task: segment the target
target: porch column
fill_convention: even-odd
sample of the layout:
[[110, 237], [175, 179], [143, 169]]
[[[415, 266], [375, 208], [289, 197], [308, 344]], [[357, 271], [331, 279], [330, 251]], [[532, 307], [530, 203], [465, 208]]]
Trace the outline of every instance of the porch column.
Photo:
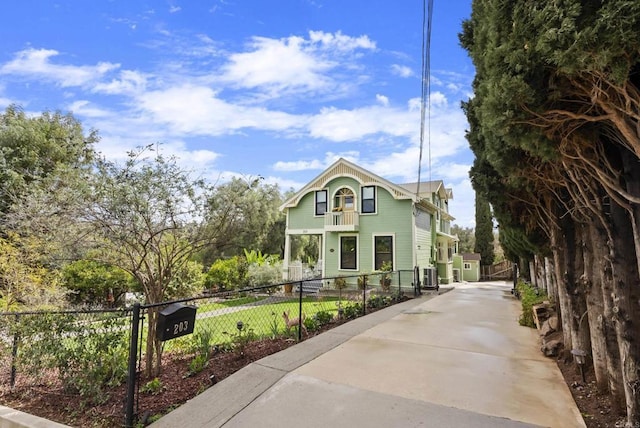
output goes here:
[[285, 236], [285, 246], [284, 250], [283, 269], [283, 279], [285, 280], [289, 279], [289, 271], [290, 253], [291, 251], [290, 246], [291, 242], [290, 241], [290, 235], [286, 231]]

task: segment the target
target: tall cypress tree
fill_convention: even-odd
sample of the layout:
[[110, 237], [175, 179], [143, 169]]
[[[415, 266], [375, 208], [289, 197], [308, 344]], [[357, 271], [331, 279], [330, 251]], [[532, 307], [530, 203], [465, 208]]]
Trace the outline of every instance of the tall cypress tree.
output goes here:
[[492, 265], [494, 260], [494, 247], [493, 242], [494, 238], [493, 231], [493, 224], [490, 206], [487, 200], [480, 194], [476, 191], [475, 208], [475, 219], [476, 223], [475, 234], [475, 244], [474, 251], [481, 254], [481, 265], [485, 266]]

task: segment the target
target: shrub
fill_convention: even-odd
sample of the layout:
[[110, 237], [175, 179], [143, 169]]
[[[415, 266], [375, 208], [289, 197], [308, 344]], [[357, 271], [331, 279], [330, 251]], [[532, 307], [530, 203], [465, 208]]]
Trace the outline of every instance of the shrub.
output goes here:
[[362, 314], [362, 304], [358, 302], [353, 302], [355, 303], [349, 303], [344, 306], [343, 311], [343, 316], [348, 319], [351, 319], [356, 318]]
[[[259, 286], [275, 284], [281, 282], [282, 276], [282, 263], [277, 263], [275, 264], [266, 264], [260, 265], [256, 264], [252, 264], [248, 266], [247, 281], [249, 286]], [[266, 290], [270, 293], [276, 290], [270, 288]]]
[[127, 372], [128, 350], [127, 336], [128, 319], [120, 314], [111, 314], [106, 318], [97, 320], [79, 319], [78, 314], [62, 313], [39, 313], [20, 317], [20, 323], [14, 326], [14, 332], [20, 336], [20, 343], [17, 362], [21, 370], [29, 374], [37, 376], [50, 369], [54, 370], [66, 391], [77, 394], [97, 404], [106, 398], [104, 386], [115, 386], [121, 384], [126, 378]]
[[203, 354], [198, 354], [191, 360], [188, 366], [188, 372], [187, 376], [192, 376], [196, 374], [201, 372], [208, 364], [208, 357]]
[[144, 385], [140, 388], [141, 392], [156, 395], [163, 391], [163, 387], [162, 383], [159, 378], [155, 378], [149, 381]]
[[314, 316], [315, 319], [319, 326], [321, 326], [325, 325], [329, 323], [333, 320], [333, 316], [329, 312], [325, 311], [318, 311]]
[[373, 309], [380, 308], [385, 306], [389, 304], [390, 299], [388, 299], [382, 296], [372, 295], [367, 301], [367, 307]]
[[319, 329], [320, 325], [317, 320], [313, 317], [307, 317], [309, 318], [305, 318], [303, 322], [304, 326], [307, 330], [308, 331], [314, 331]]
[[516, 287], [520, 296], [522, 307], [522, 313], [519, 320], [519, 324], [523, 326], [535, 327], [535, 324], [533, 314], [533, 306], [539, 304], [548, 299], [548, 296], [543, 291], [536, 287], [534, 287], [527, 283], [520, 281]]
[[231, 258], [223, 260], [216, 260], [210, 268], [206, 275], [204, 283], [205, 287], [212, 290], [217, 291], [233, 290], [244, 284], [246, 280], [246, 262], [239, 257], [236, 256]]

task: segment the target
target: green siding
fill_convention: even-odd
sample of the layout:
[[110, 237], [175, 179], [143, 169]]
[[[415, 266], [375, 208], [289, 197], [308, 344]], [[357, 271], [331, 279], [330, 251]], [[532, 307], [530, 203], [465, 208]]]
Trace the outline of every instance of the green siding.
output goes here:
[[322, 229], [324, 226], [324, 216], [315, 216], [315, 192], [313, 191], [303, 196], [297, 206], [297, 207], [289, 209], [289, 229]]
[[[416, 262], [422, 268], [434, 265], [432, 247], [435, 241], [434, 230], [436, 226], [434, 217], [431, 213], [430, 229], [424, 229], [415, 225], [411, 200], [395, 200], [389, 192], [381, 187], [376, 187], [376, 214], [359, 214], [359, 228], [357, 232], [324, 232], [324, 252], [323, 256], [325, 275], [329, 277], [341, 275], [355, 275], [372, 272], [374, 268], [374, 235], [391, 235], [394, 239], [394, 270], [412, 270]], [[302, 197], [296, 207], [289, 209], [288, 230], [324, 229], [324, 216], [315, 216], [315, 192], [311, 191]], [[358, 237], [358, 270], [339, 270], [340, 236], [354, 235]], [[357, 211], [361, 213], [361, 183], [352, 177], [337, 177], [326, 184], [325, 188], [328, 192], [328, 211], [333, 210], [335, 193], [342, 187], [348, 187], [354, 191], [357, 201]], [[416, 244], [420, 246], [416, 251], [417, 260], [414, 260], [414, 232]], [[355, 283], [355, 277], [351, 282]]]
[[[347, 275], [372, 272], [374, 268], [373, 240], [375, 235], [394, 235], [394, 248], [395, 270], [413, 269], [412, 250], [412, 226], [411, 201], [405, 200], [394, 200], [391, 194], [381, 187], [376, 187], [376, 214], [359, 214], [359, 232], [327, 232], [325, 239], [325, 271], [327, 276]], [[339, 270], [339, 238], [343, 235], [358, 235], [358, 271], [344, 270]], [[333, 208], [333, 197], [336, 191], [345, 186], [351, 188], [357, 196], [359, 213], [361, 208], [360, 190], [361, 185], [357, 180], [346, 177], [340, 177], [329, 182], [327, 186], [329, 191], [330, 209]]]

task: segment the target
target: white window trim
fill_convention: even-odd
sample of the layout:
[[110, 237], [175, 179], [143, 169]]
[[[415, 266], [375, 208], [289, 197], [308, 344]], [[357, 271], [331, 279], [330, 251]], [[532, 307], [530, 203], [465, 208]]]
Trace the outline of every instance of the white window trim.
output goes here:
[[473, 269], [471, 267], [471, 263], [468, 262], [464, 262], [463, 265], [463, 269], [465, 270], [469, 270]]
[[335, 199], [337, 194], [340, 190], [344, 188], [348, 189], [353, 193], [354, 197], [354, 212], [358, 212], [359, 204], [358, 200], [359, 201], [360, 199], [358, 193], [351, 186], [347, 185], [340, 185], [333, 193], [331, 197], [330, 208], [328, 208], [328, 211], [332, 211], [336, 208], [335, 203]]
[[[359, 271], [360, 265], [360, 240], [358, 234], [339, 234], [338, 239], [338, 267], [337, 265], [338, 271], [355, 272]], [[342, 258], [342, 237], [355, 237], [356, 241], [356, 269], [343, 269], [341, 260]]]
[[375, 241], [376, 237], [381, 236], [392, 236], [392, 261], [394, 270], [397, 270], [396, 257], [396, 238], [395, 233], [376, 233], [372, 235], [372, 256], [371, 261], [372, 265], [372, 271], [375, 271]]

